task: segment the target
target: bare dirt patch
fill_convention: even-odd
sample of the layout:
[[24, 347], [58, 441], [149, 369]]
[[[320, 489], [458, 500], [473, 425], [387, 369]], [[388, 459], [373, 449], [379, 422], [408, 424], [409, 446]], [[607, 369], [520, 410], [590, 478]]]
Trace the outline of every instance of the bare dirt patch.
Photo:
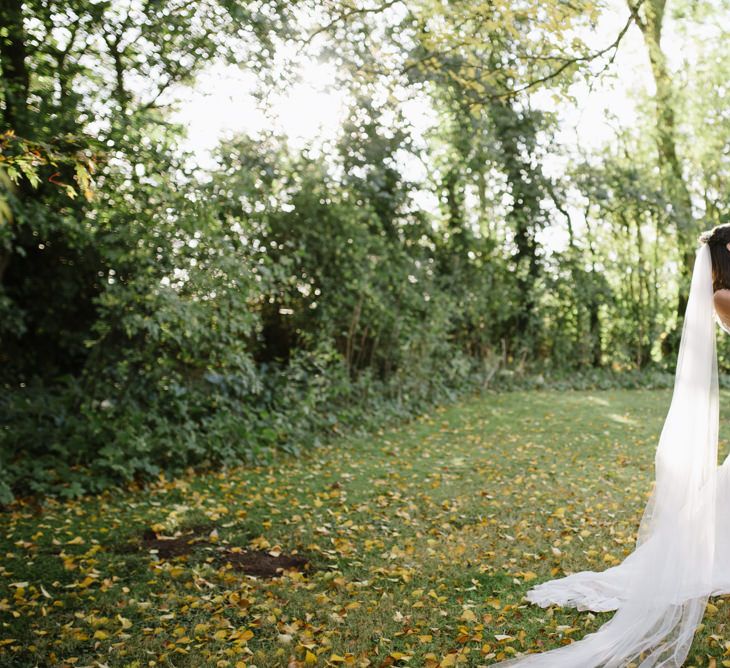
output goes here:
[[201, 547], [214, 548], [218, 560], [245, 574], [265, 578], [280, 577], [284, 572], [292, 569], [301, 572], [308, 572], [314, 567], [307, 557], [297, 554], [272, 553], [265, 550], [249, 550], [243, 548], [217, 545], [211, 539], [211, 534], [216, 528], [211, 526], [192, 527], [183, 533], [170, 536], [161, 535], [150, 529], [146, 529], [139, 539], [128, 545], [124, 551], [145, 551], [156, 555], [161, 559], [172, 559], [186, 555]]
[[293, 555], [279, 554], [275, 556], [264, 550], [225, 550], [221, 555], [222, 559], [237, 569], [251, 575], [267, 578], [278, 577], [284, 571], [292, 569], [302, 572], [310, 569], [311, 565], [308, 559], [300, 555]]
[[206, 537], [210, 533], [198, 529], [194, 529], [182, 535], [170, 536], [163, 536], [159, 535], [149, 528], [143, 532], [140, 548], [146, 551], [156, 553], [160, 559], [168, 559], [188, 554], [197, 546], [210, 545], [210, 541]]

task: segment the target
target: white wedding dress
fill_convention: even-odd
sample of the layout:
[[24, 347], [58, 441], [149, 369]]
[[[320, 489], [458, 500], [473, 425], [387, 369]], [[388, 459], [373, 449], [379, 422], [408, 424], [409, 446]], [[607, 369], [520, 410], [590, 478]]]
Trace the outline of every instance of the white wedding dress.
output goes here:
[[501, 668], [595, 668], [679, 668], [685, 660], [710, 595], [730, 592], [730, 457], [717, 466], [719, 407], [715, 330], [718, 320], [714, 310], [710, 247], [704, 244], [697, 248], [688, 303], [683, 326], [671, 404], [659, 440], [655, 458], [656, 481], [640, 522], [635, 549], [618, 565], [601, 572], [584, 571], [537, 585], [526, 594], [528, 600], [543, 607], [553, 604], [585, 610], [602, 611], [616, 610], [614, 616], [596, 631], [575, 642], [544, 653], [526, 654], [491, 665]]

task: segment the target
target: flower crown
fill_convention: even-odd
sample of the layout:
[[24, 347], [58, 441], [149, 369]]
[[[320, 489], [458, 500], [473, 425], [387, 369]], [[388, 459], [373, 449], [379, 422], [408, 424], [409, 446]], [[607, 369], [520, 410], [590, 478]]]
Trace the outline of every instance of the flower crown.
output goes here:
[[708, 243], [711, 238], [712, 238], [714, 230], [708, 230], [701, 233], [698, 238], [698, 243], [703, 244], [704, 244]]

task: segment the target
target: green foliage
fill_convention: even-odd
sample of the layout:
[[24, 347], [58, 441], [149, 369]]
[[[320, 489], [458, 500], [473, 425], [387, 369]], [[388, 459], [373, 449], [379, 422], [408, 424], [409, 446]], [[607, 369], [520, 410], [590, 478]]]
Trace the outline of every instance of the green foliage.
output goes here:
[[[182, 470], [268, 460], [277, 448], [300, 455], [342, 431], [376, 426], [477, 388], [663, 386], [671, 375], [686, 240], [676, 236], [676, 198], [657, 169], [653, 136], [642, 128], [621, 132], [617, 145], [573, 163], [564, 174], [548, 169], [549, 158], [559, 153], [557, 116], [534, 105], [530, 93], [541, 87], [560, 95], [593, 58], [581, 41], [566, 36], [597, 17], [597, 5], [550, 3], [541, 8], [423, 1], [391, 14], [390, 5], [342, 7], [309, 2], [209, 0], [200, 3], [52, 2], [9, 0], [0, 46], [3, 132], [0, 150], [0, 503], [24, 493], [73, 495]], [[215, 62], [238, 63], [257, 77], [264, 94], [294, 76], [277, 62], [277, 47], [293, 38], [303, 47], [321, 39], [323, 52], [336, 60], [351, 103], [336, 139], [321, 151], [296, 149], [274, 133], [231, 137], [218, 147], [215, 166], [203, 174], [180, 148], [182, 129], [171, 123], [166, 103], [172, 91]], [[677, 109], [702, 139], [684, 149], [691, 157], [690, 180], [712, 223], [726, 219], [726, 142], [699, 127], [706, 103], [718, 128], [727, 124], [718, 101], [723, 69], [710, 67], [716, 54], [708, 47], [700, 52], [701, 85]], [[427, 104], [437, 120], [426, 130], [412, 126], [404, 107], [410, 93]], [[567, 244], [553, 248], [550, 234], [567, 225]], [[308, 10], [323, 24], [309, 34]], [[719, 347], [723, 364], [730, 351]]]

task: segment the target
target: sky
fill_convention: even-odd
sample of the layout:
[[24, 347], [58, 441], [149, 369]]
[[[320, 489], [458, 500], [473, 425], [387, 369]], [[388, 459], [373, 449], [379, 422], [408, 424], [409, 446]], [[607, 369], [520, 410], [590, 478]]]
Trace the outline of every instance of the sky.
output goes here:
[[[187, 126], [187, 138], [183, 147], [193, 153], [195, 162], [202, 168], [212, 166], [211, 152], [222, 138], [237, 133], [255, 135], [267, 129], [274, 129], [288, 137], [290, 145], [295, 148], [309, 146], [315, 149], [334, 137], [346, 110], [346, 93], [334, 87], [335, 67], [330, 63], [307, 60], [300, 71], [300, 81], [283, 92], [270, 96], [266, 108], [262, 108], [253, 95], [256, 84], [255, 76], [235, 66], [213, 65], [199, 76], [194, 86], [176, 91], [174, 120]], [[554, 102], [547, 93], [534, 95], [533, 102], [538, 106], [559, 112], [558, 140], [566, 148], [565, 155], [552, 157], [545, 166], [547, 174], [556, 174], [565, 169], [571, 153], [591, 151], [612, 140], [616, 127], [630, 125], [636, 120], [636, 94], [642, 91], [654, 92], [647, 55], [639, 29], [633, 25], [623, 38], [613, 64], [603, 75], [593, 80], [590, 87], [584, 81], [574, 84], [571, 91], [578, 102], [574, 105]], [[628, 11], [624, 0], [609, 0], [596, 30], [580, 34], [588, 46], [598, 52], [614, 41], [628, 18]], [[434, 116], [416, 99], [407, 106], [406, 115], [418, 133], [423, 133], [434, 121]], [[672, 30], [671, 21], [665, 30], [663, 48], [678, 67], [683, 53], [681, 38]], [[544, 243], [556, 251], [564, 246], [568, 232], [557, 226], [544, 232]], [[422, 168], [415, 160], [404, 168], [408, 176], [417, 179]], [[576, 210], [579, 228], [581, 214]]]
[[[301, 81], [282, 94], [273, 96], [269, 110], [261, 109], [252, 95], [256, 82], [256, 77], [233, 65], [216, 64], [201, 74], [193, 87], [180, 89], [176, 93], [176, 119], [188, 128], [186, 148], [193, 151], [201, 164], [208, 163], [210, 152], [225, 134], [238, 132], [255, 133], [272, 126], [284, 132], [295, 147], [332, 138], [344, 112], [345, 94], [331, 86], [336, 71], [332, 64], [308, 61], [300, 72]], [[573, 91], [578, 98], [577, 109], [562, 105], [562, 135], [567, 143], [571, 135], [583, 145], [596, 146], [609, 139], [614, 132], [604, 117], [604, 110], [610, 109], [623, 124], [634, 119], [633, 91], [652, 87], [647, 60], [641, 36], [637, 28], [633, 25], [623, 39], [613, 67], [590, 91], [582, 84], [574, 84]], [[615, 39], [629, 15], [623, 0], [611, 0], [596, 31], [582, 34], [586, 43], [597, 50], [605, 47]], [[682, 52], [675, 47], [676, 37], [670, 34], [663, 44], [670, 55]], [[621, 72], [621, 79], [610, 77], [610, 71]], [[416, 118], [416, 125], [429, 120]]]

